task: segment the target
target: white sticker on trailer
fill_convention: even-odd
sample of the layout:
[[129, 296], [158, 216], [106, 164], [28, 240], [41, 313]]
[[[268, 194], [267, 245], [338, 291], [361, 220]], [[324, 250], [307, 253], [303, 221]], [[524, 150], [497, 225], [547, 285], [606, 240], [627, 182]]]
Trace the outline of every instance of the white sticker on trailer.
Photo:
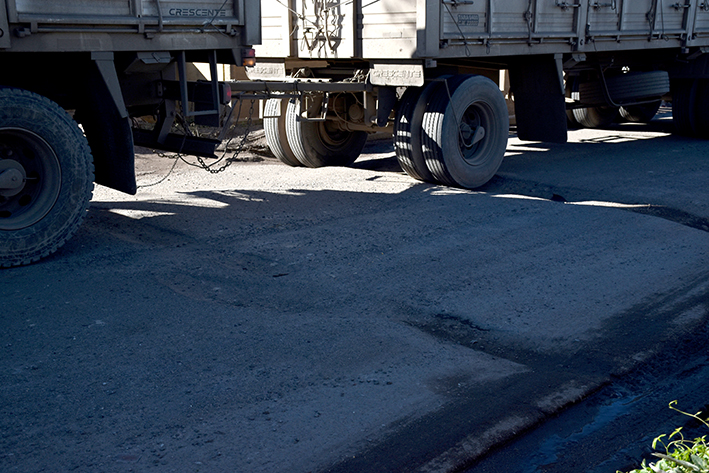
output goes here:
[[457, 23], [461, 26], [479, 26], [479, 14], [458, 14], [458, 18]]
[[409, 64], [405, 65], [395, 64], [377, 64], [375, 63], [369, 73], [370, 82], [374, 85], [385, 86], [421, 86], [424, 82], [424, 77], [423, 66], [417, 64], [413, 65]]
[[286, 74], [285, 64], [281, 63], [258, 63], [254, 66], [245, 68], [247, 76], [251, 80], [285, 80]]

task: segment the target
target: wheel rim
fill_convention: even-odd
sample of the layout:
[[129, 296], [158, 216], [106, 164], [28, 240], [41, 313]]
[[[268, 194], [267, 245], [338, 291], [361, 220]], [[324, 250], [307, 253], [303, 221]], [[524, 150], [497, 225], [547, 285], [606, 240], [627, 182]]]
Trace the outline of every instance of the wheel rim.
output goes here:
[[493, 129], [492, 124], [494, 117], [493, 112], [490, 107], [483, 103], [472, 103], [465, 111], [460, 119], [459, 147], [462, 157], [469, 165], [476, 166], [485, 164], [488, 158], [486, 153], [489, 140], [487, 135], [488, 131]]
[[[5, 182], [0, 188], [0, 230], [19, 230], [33, 225], [45, 217], [55, 204], [61, 189], [61, 169], [58, 158], [47, 142], [38, 135], [26, 129], [10, 128], [0, 128], [0, 182]], [[19, 175], [23, 176], [19, 184], [15, 178]], [[14, 178], [2, 180], [2, 176]], [[15, 184], [7, 184], [10, 180]]]
[[322, 143], [328, 147], [335, 150], [340, 149], [346, 144], [351, 134], [350, 132], [341, 129], [336, 125], [329, 121], [320, 124], [319, 129], [320, 133], [319, 133]]

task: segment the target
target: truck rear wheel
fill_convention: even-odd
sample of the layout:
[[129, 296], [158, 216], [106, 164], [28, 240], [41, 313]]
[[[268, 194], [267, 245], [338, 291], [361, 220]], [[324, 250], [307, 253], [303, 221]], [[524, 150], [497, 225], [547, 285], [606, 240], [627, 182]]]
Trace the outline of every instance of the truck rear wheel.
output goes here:
[[[613, 76], [606, 78], [607, 91], [614, 103], [638, 100], [655, 97], [660, 98], [670, 90], [670, 83], [669, 74], [665, 71], [637, 71]], [[580, 82], [579, 91], [581, 102], [597, 104], [606, 103], [606, 93], [600, 80]]]
[[86, 139], [78, 126], [64, 110], [48, 99], [28, 91], [10, 88], [0, 88], [0, 268], [32, 263], [54, 252], [72, 236], [85, 216], [93, 190], [94, 169], [92, 156]]
[[297, 158], [291, 149], [287, 139], [286, 128], [286, 111], [288, 99], [268, 99], [265, 103], [263, 125], [267, 144], [272, 153], [283, 163], [290, 166], [302, 166], [302, 164]]
[[439, 85], [424, 115], [422, 142], [424, 156], [431, 172], [441, 183], [468, 188], [477, 188], [488, 182], [496, 173], [503, 159], [508, 140], [509, 130], [509, 117], [506, 102], [497, 85], [489, 79], [482, 76], [469, 76], [461, 75], [453, 78]]
[[367, 140], [367, 133], [362, 131], [350, 131], [340, 129], [334, 121], [306, 121], [300, 119], [301, 104], [299, 99], [293, 99], [289, 102], [286, 114], [286, 129], [288, 142], [297, 159], [305, 166], [313, 168], [328, 166], [347, 166], [352, 164], [359, 156]]
[[435, 90], [438, 84], [434, 82], [422, 89], [415, 87], [409, 87], [403, 95], [396, 117], [394, 128], [394, 143], [395, 151], [399, 164], [406, 173], [415, 179], [428, 182], [436, 182], [435, 178], [426, 166], [421, 147], [421, 130], [424, 111], [432, 94]]
[[696, 79], [676, 79], [671, 82], [672, 106], [672, 115], [675, 126], [679, 134], [688, 135], [692, 135], [696, 132], [695, 111], [695, 106], [698, 82]]
[[[571, 101], [579, 101], [579, 82], [578, 77], [572, 76], [567, 76], [565, 79], [565, 96], [567, 99], [571, 99]], [[566, 108], [567, 122], [567, 128], [577, 128], [581, 126], [578, 121], [574, 115], [573, 109]]]
[[609, 125], [617, 119], [620, 110], [616, 107], [606, 106], [600, 106], [598, 107], [586, 107], [573, 109], [573, 116], [580, 125], [587, 128], [601, 128]]
[[695, 131], [698, 137], [705, 138], [709, 138], [709, 79], [699, 79], [697, 83], [697, 88], [695, 102]]
[[620, 114], [623, 119], [630, 122], [639, 123], [649, 123], [655, 116], [661, 105], [662, 101], [658, 99], [658, 101], [641, 104], [620, 107]]

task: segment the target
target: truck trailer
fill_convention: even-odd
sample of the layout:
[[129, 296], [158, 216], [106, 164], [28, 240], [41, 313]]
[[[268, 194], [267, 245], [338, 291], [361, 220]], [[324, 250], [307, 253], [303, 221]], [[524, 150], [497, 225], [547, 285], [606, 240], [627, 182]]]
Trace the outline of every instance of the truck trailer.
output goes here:
[[[217, 140], [176, 133], [176, 121], [187, 117], [214, 122], [230, 104], [231, 88], [217, 81], [217, 64], [242, 65], [254, 59], [251, 45], [260, 41], [260, 4], [255, 0], [0, 0], [0, 268], [31, 263], [57, 250], [75, 231], [86, 214], [95, 182], [135, 195], [134, 145], [138, 144], [160, 150], [180, 151], [201, 156], [213, 156]], [[194, 62], [209, 64], [212, 79], [202, 82], [187, 80], [187, 66]], [[152, 117], [151, 126], [135, 126], [137, 117]]]
[[[508, 102], [513, 102], [518, 138], [531, 141], [566, 142], [568, 126], [600, 127], [618, 118], [643, 122], [651, 120], [664, 100], [672, 102], [673, 118], [679, 133], [709, 137], [709, 0], [262, 0], [262, 43], [256, 47], [256, 65], [247, 69], [252, 80], [291, 81], [300, 94], [271, 98], [265, 105], [264, 126], [269, 147], [286, 165], [311, 167], [348, 164], [358, 157], [369, 132], [392, 132], [396, 154], [404, 171], [418, 180], [476, 189], [490, 180], [501, 164], [508, 139], [509, 123]], [[503, 97], [501, 71], [509, 78], [511, 93]]]

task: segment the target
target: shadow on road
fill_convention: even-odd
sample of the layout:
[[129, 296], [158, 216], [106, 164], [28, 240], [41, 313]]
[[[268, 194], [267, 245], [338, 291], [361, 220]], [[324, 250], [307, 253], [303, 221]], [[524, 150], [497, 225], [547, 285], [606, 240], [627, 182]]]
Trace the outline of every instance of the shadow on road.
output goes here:
[[[612, 379], [652, 363], [655, 355], [706, 324], [706, 234], [693, 230], [704, 223], [709, 160], [701, 142], [670, 137], [634, 138], [546, 146], [510, 141], [509, 155], [496, 178], [480, 190], [467, 191], [406, 180], [390, 151], [377, 147], [377, 160], [365, 156], [350, 169], [292, 170], [293, 181], [281, 175], [260, 188], [253, 183], [263, 172], [284, 170], [274, 164], [250, 163], [203, 190], [161, 192], [159, 185], [137, 198], [107, 193], [92, 202], [85, 224], [59, 252], [36, 265], [2, 271], [2, 398], [0, 451], [14, 453], [0, 458], [0, 468], [22, 465], [28, 470], [125, 471], [125, 467], [244, 472], [405, 471], [427, 464], [430, 471], [453, 470], [580, 400]], [[629, 212], [667, 207], [701, 219], [693, 228], [675, 214], [658, 219]], [[173, 176], [176, 188], [191, 181], [189, 172]]]

